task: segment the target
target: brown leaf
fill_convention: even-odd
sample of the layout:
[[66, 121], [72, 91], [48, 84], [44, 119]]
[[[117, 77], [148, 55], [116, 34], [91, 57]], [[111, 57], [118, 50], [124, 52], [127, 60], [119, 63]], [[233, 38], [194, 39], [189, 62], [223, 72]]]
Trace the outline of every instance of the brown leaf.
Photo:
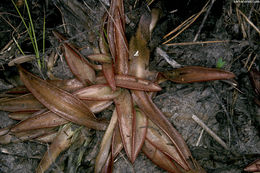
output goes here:
[[144, 114], [140, 109], [136, 109], [136, 116], [134, 117], [133, 128], [133, 141], [132, 158], [132, 162], [134, 162], [140, 151], [142, 147], [143, 146], [147, 131], [148, 120], [146, 116]]
[[150, 51], [147, 45], [148, 42], [150, 38], [149, 25], [151, 21], [151, 19], [149, 15], [145, 14], [141, 17], [138, 28], [135, 35], [131, 38], [130, 43], [129, 49], [130, 65], [130, 74], [141, 78], [146, 78], [149, 73], [149, 68], [148, 70], [149, 65]]
[[154, 146], [147, 140], [145, 140], [144, 145], [143, 144], [142, 150], [149, 159], [151, 160], [160, 167], [167, 171], [171, 173], [181, 173], [176, 166], [168, 156], [163, 153]]
[[111, 150], [112, 152], [112, 159], [113, 161], [115, 157], [116, 159], [116, 157], [123, 148], [123, 144], [121, 138], [119, 127], [118, 122], [115, 128], [113, 133], [112, 144]]
[[255, 89], [255, 91], [260, 97], [260, 72], [259, 72], [255, 70], [251, 70], [250, 73], [250, 78]]
[[86, 59], [85, 59], [80, 55], [72, 48], [67, 44], [65, 43], [63, 44], [64, 50], [64, 54], [67, 62], [73, 74], [84, 84], [93, 84], [95, 81], [96, 80], [95, 73], [94, 69], [90, 66]]
[[36, 170], [36, 173], [44, 173], [56, 159], [60, 153], [68, 148], [71, 144], [71, 138], [73, 134], [73, 132], [71, 129], [70, 125], [66, 125], [66, 126], [62, 128], [62, 129], [59, 133], [55, 138], [52, 143], [48, 148], [48, 149], [45, 153]]
[[132, 99], [130, 93], [129, 94], [128, 90], [124, 90], [119, 97], [115, 98], [114, 100], [116, 107], [118, 117], [118, 121], [120, 130], [121, 138], [127, 155], [130, 160], [133, 161], [132, 151], [133, 149], [133, 128], [134, 124], [133, 120], [135, 119], [135, 114], [134, 112]]
[[54, 127], [68, 123], [69, 121], [61, 117], [50, 111], [46, 111], [44, 112], [40, 111], [39, 113], [37, 112], [36, 114], [29, 118], [16, 124], [15, 126], [11, 128], [11, 132], [16, 132], [27, 131], [37, 129], [47, 128], [50, 127]]
[[95, 61], [101, 63], [112, 63], [112, 59], [110, 55], [104, 54], [94, 54], [86, 56], [89, 57], [87, 58], [93, 61]]
[[97, 173], [101, 172], [102, 168], [103, 168], [105, 164], [106, 166], [106, 162], [109, 158], [111, 154], [110, 152], [112, 139], [114, 129], [117, 123], [117, 113], [115, 108], [114, 111], [107, 129], [102, 139], [100, 146], [99, 152], [96, 158], [95, 167], [95, 173]]
[[164, 72], [162, 73], [167, 79], [177, 83], [186, 83], [199, 82], [215, 80], [220, 80], [233, 78], [236, 76], [231, 72], [230, 72], [214, 68], [210, 68], [195, 66], [187, 66], [187, 67], [176, 69], [172, 71]]
[[3, 99], [5, 100], [0, 101], [0, 110], [12, 112], [23, 111], [30, 111], [30, 112], [39, 110], [44, 108], [44, 106], [40, 103], [38, 101], [32, 94], [27, 94], [13, 98], [7, 99]]
[[53, 141], [57, 135], [59, 133], [57, 131], [53, 131], [53, 132], [43, 135], [34, 139], [34, 140], [44, 143], [49, 143], [53, 142]]
[[116, 89], [115, 79], [114, 70], [113, 64], [109, 64], [105, 63], [106, 64], [102, 64], [102, 70], [106, 80], [109, 85], [114, 92]]
[[128, 74], [129, 65], [128, 62], [128, 55], [129, 57], [128, 50], [128, 45], [124, 31], [124, 29], [123, 24], [121, 20], [121, 16], [118, 8], [116, 8], [115, 11], [114, 21], [115, 33], [115, 70], [116, 74]]
[[168, 136], [158, 127], [150, 120], [149, 121], [147, 131], [146, 138], [149, 142], [153, 144], [154, 148], [155, 147], [168, 156], [176, 161], [179, 165], [186, 170], [190, 170], [189, 169], [185, 163], [182, 158], [179, 154], [175, 147], [172, 143]]
[[104, 85], [100, 84], [98, 85], [92, 85], [88, 87], [86, 87], [75, 92], [74, 91], [74, 95], [78, 97], [79, 99], [88, 100], [109, 100], [113, 99], [117, 97], [121, 94], [121, 90], [119, 87], [117, 90], [113, 91], [112, 90], [108, 85]]
[[182, 137], [163, 114], [154, 104], [152, 101], [145, 92], [141, 91], [137, 91], [133, 90], [132, 93], [135, 102], [148, 118], [154, 122], [161, 130], [165, 132], [165, 133], [169, 138], [175, 147], [180, 156], [183, 161], [183, 164], [187, 165], [189, 169], [193, 168], [193, 164], [189, 162], [192, 157], [192, 156], [185, 142]]
[[23, 68], [19, 67], [19, 71], [21, 79], [25, 85], [40, 102], [50, 110], [65, 119], [81, 125], [84, 125], [89, 128], [93, 128], [99, 130], [106, 130], [106, 123], [100, 122], [90, 110], [84, 102], [80, 100], [76, 97], [69, 93], [35, 76], [23, 69]]
[[52, 132], [57, 131], [53, 128], [44, 128], [42, 129], [38, 129], [30, 131], [26, 131], [22, 132], [12, 133], [13, 137], [12, 136], [11, 142], [17, 143], [15, 142], [20, 142], [28, 140], [34, 139], [41, 136], [51, 133], [54, 133]]
[[[131, 89], [134, 90], [151, 91], [160, 91], [161, 89], [161, 87], [157, 84], [153, 83], [148, 80], [143, 79], [132, 76], [126, 75], [116, 75], [115, 78], [116, 86], [123, 88]], [[100, 84], [104, 84], [105, 82], [104, 78], [105, 77], [101, 76], [97, 78], [97, 83]]]
[[[37, 129], [45, 128], [50, 127], [54, 127], [62, 125], [69, 122], [67, 120], [61, 117], [50, 111], [44, 111], [46, 112], [40, 111], [39, 111], [29, 118], [22, 121], [13, 126], [11, 129], [12, 132], [16, 132], [27, 131]], [[92, 112], [95, 113], [99, 112], [103, 110], [113, 103], [111, 102], [113, 101], [93, 101], [85, 103], [89, 106], [89, 107]]]
[[244, 167], [244, 171], [251, 172], [259, 172], [260, 170], [260, 159], [258, 159], [252, 163], [245, 168]]

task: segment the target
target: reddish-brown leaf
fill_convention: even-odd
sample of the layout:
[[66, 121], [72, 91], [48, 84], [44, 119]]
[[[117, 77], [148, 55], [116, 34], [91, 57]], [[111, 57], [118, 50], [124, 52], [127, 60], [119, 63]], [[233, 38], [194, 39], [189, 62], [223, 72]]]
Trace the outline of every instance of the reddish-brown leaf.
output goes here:
[[14, 98], [6, 99], [0, 101], [0, 110], [12, 112], [23, 111], [28, 111], [30, 112], [40, 110], [44, 108], [44, 106], [40, 103], [38, 101], [32, 94], [24, 94], [26, 95], [19, 96]]
[[245, 168], [244, 171], [251, 172], [259, 172], [260, 170], [260, 159], [258, 159], [252, 163]]
[[71, 144], [71, 136], [73, 135], [73, 131], [72, 131], [70, 126], [68, 125], [66, 125], [59, 133], [55, 138], [52, 143], [48, 148], [48, 149], [45, 153], [36, 170], [36, 173], [44, 173], [49, 167], [56, 159], [60, 153], [68, 148]]
[[119, 97], [115, 98], [114, 101], [116, 105], [116, 108], [118, 117], [118, 121], [120, 130], [121, 138], [127, 155], [130, 160], [133, 161], [132, 153], [133, 147], [133, 124], [136, 122], [132, 121], [135, 119], [135, 114], [133, 106], [133, 102], [130, 94], [128, 90], [124, 90]]
[[[37, 129], [50, 127], [54, 127], [62, 125], [69, 122], [67, 120], [61, 117], [50, 111], [44, 111], [46, 112], [40, 111], [39, 111], [29, 118], [22, 121], [18, 123], [10, 129], [13, 132], [27, 131]], [[100, 112], [101, 111], [108, 107], [108, 106], [112, 104], [112, 101], [90, 101], [86, 103], [89, 107], [90, 110], [94, 113]]]
[[46, 128], [51, 127], [55, 127], [69, 122], [70, 121], [66, 120], [63, 118], [50, 111], [46, 111], [44, 112], [40, 111], [39, 113], [37, 112], [36, 114], [29, 118], [16, 124], [15, 126], [11, 128], [11, 131], [14, 132], [28, 131], [30, 130]]
[[146, 78], [150, 72], [148, 68], [149, 66], [150, 51], [147, 45], [148, 42], [150, 38], [149, 25], [151, 20], [150, 16], [145, 14], [141, 17], [137, 31], [135, 35], [131, 38], [130, 43], [129, 49], [130, 65], [130, 74], [141, 78]]
[[220, 80], [233, 78], [236, 76], [231, 72], [219, 69], [213, 68], [208, 68], [196, 66], [187, 66], [187, 67], [176, 69], [172, 71], [163, 72], [162, 74], [169, 80], [170, 80], [177, 83], [186, 83], [199, 82], [215, 80]]
[[185, 163], [182, 158], [179, 154], [175, 147], [172, 143], [168, 136], [158, 127], [151, 121], [149, 120], [147, 131], [146, 138], [149, 142], [153, 144], [153, 146], [160, 150], [162, 152], [167, 155], [171, 158], [175, 160], [179, 165], [186, 170], [190, 170], [189, 169]]
[[111, 149], [112, 138], [114, 129], [117, 123], [117, 113], [115, 108], [114, 111], [107, 129], [102, 139], [100, 146], [99, 152], [96, 158], [95, 167], [95, 173], [103, 172], [101, 171], [104, 166], [105, 165], [106, 165], [107, 160], [110, 159], [111, 155], [110, 149]]
[[142, 150], [147, 157], [160, 167], [171, 173], [181, 173], [178, 169], [175, 164], [169, 157], [159, 150], [154, 146], [147, 140], [146, 139], [142, 148]]
[[8, 117], [14, 120], [24, 120], [32, 116], [34, 112], [35, 111], [31, 112], [13, 112], [8, 114]]
[[95, 81], [96, 80], [95, 73], [94, 69], [90, 66], [86, 59], [85, 59], [80, 55], [72, 48], [67, 44], [65, 43], [63, 44], [65, 57], [68, 64], [73, 74], [84, 84], [93, 84]]
[[121, 138], [119, 127], [118, 122], [115, 128], [113, 133], [112, 144], [111, 150], [112, 152], [112, 159], [113, 161], [115, 157], [116, 159], [116, 157], [123, 148], [123, 144]]
[[19, 71], [21, 79], [25, 85], [40, 102], [50, 110], [65, 119], [81, 125], [84, 125], [90, 128], [101, 130], [106, 130], [106, 123], [99, 121], [95, 116], [89, 109], [85, 103], [73, 95], [35, 76], [23, 69], [23, 68], [19, 67]]
[[154, 122], [159, 128], [161, 128], [169, 138], [175, 147], [181, 158], [183, 162], [183, 164], [188, 165], [186, 166], [190, 169], [194, 166], [189, 161], [192, 157], [192, 156], [185, 142], [182, 137], [158, 108], [156, 107], [152, 101], [145, 92], [141, 91], [137, 91], [133, 90], [132, 93], [135, 102], [148, 118]]
[[118, 8], [115, 9], [114, 23], [115, 31], [114, 29], [115, 35], [115, 51], [115, 70], [116, 74], [128, 74], [129, 65], [128, 62], [128, 55], [129, 57], [128, 49], [128, 45], [124, 31], [124, 29], [123, 24], [121, 20], [121, 16]]
[[250, 77], [253, 85], [255, 89], [255, 91], [260, 97], [260, 72], [256, 71], [257, 70], [254, 70], [250, 71]]
[[106, 64], [102, 64], [102, 70], [106, 80], [109, 85], [114, 92], [116, 90], [115, 77], [114, 72], [114, 68], [112, 63], [110, 64], [104, 63]]
[[113, 91], [112, 90], [108, 85], [104, 85], [100, 84], [98, 85], [94, 85], [87, 87], [86, 87], [75, 92], [74, 91], [74, 95], [78, 97], [79, 99], [88, 100], [109, 100], [113, 99], [117, 97], [121, 94], [121, 90], [119, 87], [117, 90]]
[[147, 131], [148, 120], [147, 118], [141, 110], [137, 109], [136, 110], [136, 116], [134, 117], [133, 124], [133, 141], [132, 158], [132, 162], [134, 162], [140, 151], [142, 147], [143, 146]]
[[[131, 89], [133, 90], [150, 91], [160, 91], [161, 89], [161, 87], [159, 85], [144, 79], [138, 78], [133, 76], [125, 75], [116, 75], [115, 78], [116, 86], [123, 88]], [[105, 80], [103, 76], [101, 76], [97, 78], [97, 83], [100, 84], [104, 84], [105, 82]]]
[[112, 59], [110, 55], [104, 54], [94, 54], [86, 56], [89, 57], [87, 58], [93, 61], [95, 61], [101, 63], [112, 63]]

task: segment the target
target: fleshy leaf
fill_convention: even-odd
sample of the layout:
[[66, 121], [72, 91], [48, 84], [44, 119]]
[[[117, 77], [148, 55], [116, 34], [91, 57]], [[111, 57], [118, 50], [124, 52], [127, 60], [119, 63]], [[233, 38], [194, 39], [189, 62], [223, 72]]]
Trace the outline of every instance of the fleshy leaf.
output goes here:
[[37, 99], [31, 94], [27, 94], [13, 98], [7, 99], [3, 99], [5, 100], [0, 101], [0, 110], [12, 112], [23, 111], [35, 111], [43, 109], [45, 107], [40, 103], [39, 103]]
[[185, 142], [182, 137], [163, 114], [154, 104], [145, 92], [141, 91], [137, 91], [133, 90], [132, 93], [135, 102], [148, 118], [154, 122], [159, 128], [161, 128], [169, 138], [173, 144], [176, 148], [177, 151], [181, 157], [183, 164], [187, 165], [187, 166], [190, 170], [193, 166], [194, 165], [190, 162], [189, 162], [192, 157], [192, 156]]
[[101, 172], [102, 169], [106, 163], [106, 162], [109, 157], [110, 153], [111, 145], [113, 134], [114, 129], [117, 123], [117, 114], [116, 109], [115, 109], [111, 118], [110, 122], [106, 131], [102, 139], [102, 143], [101, 141], [99, 152], [96, 158], [95, 167], [95, 173], [97, 173]]
[[60, 153], [68, 148], [71, 144], [71, 138], [73, 134], [73, 132], [71, 129], [70, 125], [66, 125], [66, 126], [62, 128], [62, 129], [59, 133], [55, 138], [52, 143], [48, 148], [48, 149], [45, 153], [36, 170], [36, 173], [44, 173], [56, 159]]
[[[50, 127], [54, 127], [62, 125], [69, 122], [67, 120], [61, 117], [50, 111], [42, 112], [44, 111], [39, 111], [29, 118], [22, 121], [18, 123], [11, 128], [11, 131], [14, 132], [27, 131], [37, 129]], [[103, 110], [113, 103], [111, 102], [113, 101], [93, 101], [85, 103], [89, 106], [89, 107], [92, 112], [95, 113], [99, 112]]]
[[148, 120], [147, 118], [141, 110], [137, 109], [136, 110], [136, 116], [134, 117], [133, 128], [133, 141], [132, 158], [132, 162], [134, 162], [140, 151], [144, 143], [147, 131]]
[[87, 83], [93, 84], [95, 81], [95, 73], [94, 69], [90, 66], [86, 60], [76, 52], [67, 44], [63, 44], [63, 45], [65, 53], [65, 57], [68, 64], [73, 74], [84, 84], [89, 84]]
[[99, 130], [106, 130], [106, 123], [98, 120], [95, 116], [89, 109], [85, 103], [73, 95], [35, 76], [23, 69], [23, 68], [19, 67], [19, 71], [21, 79], [25, 85], [40, 102], [46, 107], [53, 112], [65, 119], [81, 125], [84, 125], [89, 128], [93, 128]]
[[124, 27], [122, 22], [121, 19], [121, 15], [125, 15], [124, 14], [120, 14], [119, 9], [120, 8], [116, 8], [115, 11], [114, 22], [115, 31], [114, 29], [115, 35], [115, 51], [115, 70], [116, 74], [128, 74], [129, 65], [128, 63], [128, 59], [129, 53], [128, 55], [129, 50], [128, 49], [128, 45], [124, 31]]
[[74, 93], [78, 98], [86, 100], [110, 100], [115, 98], [120, 95], [121, 91], [121, 90], [119, 87], [116, 91], [112, 91], [112, 89], [107, 85], [94, 85], [81, 89]]
[[113, 64], [109, 64], [105, 63], [106, 64], [102, 64], [102, 70], [106, 80], [109, 85], [114, 92], [116, 89], [115, 79], [114, 70]]
[[132, 153], [133, 147], [133, 126], [135, 117], [135, 113], [133, 107], [133, 102], [130, 94], [129, 91], [125, 90], [124, 90], [119, 97], [117, 97], [114, 101], [116, 105], [117, 114], [118, 116], [118, 120], [120, 131], [122, 141], [127, 155], [130, 160], [133, 161]]
[[113, 133], [112, 144], [112, 149], [111, 147], [112, 153], [112, 160], [114, 160], [114, 159], [123, 148], [123, 145], [121, 137], [118, 122], [115, 128]]
[[160, 167], [166, 170], [171, 173], [181, 173], [176, 166], [172, 160], [166, 155], [159, 150], [154, 146], [147, 140], [145, 140], [145, 142], [142, 148], [142, 150], [149, 159], [151, 160]]
[[170, 140], [162, 130], [158, 127], [151, 121], [149, 119], [148, 127], [147, 131], [146, 138], [150, 143], [152, 143], [154, 147], [155, 147], [168, 156], [173, 159], [179, 164], [186, 170], [188, 170], [188, 168], [185, 163], [184, 165], [181, 157], [177, 151], [175, 147]]
[[[149, 91], [160, 91], [161, 89], [161, 87], [159, 85], [144, 79], [138, 78], [133, 76], [125, 75], [117, 75], [115, 76], [116, 86], [120, 87], [134, 90]], [[104, 84], [105, 82], [105, 80], [103, 76], [101, 76], [97, 78], [97, 83], [100, 84]]]
[[169, 71], [161, 73], [167, 78], [167, 79], [177, 83], [186, 83], [199, 82], [215, 80], [220, 80], [233, 78], [236, 76], [231, 72], [230, 72], [214, 68], [210, 68], [195, 66], [189, 66], [185, 67], [173, 70], [174, 71]]

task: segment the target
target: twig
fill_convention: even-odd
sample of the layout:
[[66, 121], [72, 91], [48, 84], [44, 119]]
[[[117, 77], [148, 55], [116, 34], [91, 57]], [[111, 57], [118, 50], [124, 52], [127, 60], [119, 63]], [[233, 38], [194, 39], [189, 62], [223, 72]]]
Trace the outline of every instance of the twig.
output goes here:
[[229, 150], [229, 148], [223, 140], [219, 137], [210, 129], [195, 115], [193, 113], [192, 118], [195, 122], [197, 122], [208, 134], [209, 132], [209, 135], [213, 137], [219, 144], [227, 150]]
[[204, 132], [204, 129], [202, 129], [199, 137], [197, 142], [195, 146], [199, 146], [199, 144], [201, 140], [202, 136]]
[[248, 68], [248, 70], [249, 72], [256, 59], [257, 55], [255, 55]]
[[208, 10], [207, 10], [202, 22], [197, 32], [197, 33], [194, 38], [193, 42], [195, 42], [197, 39], [203, 27], [206, 20], [213, 5], [215, 1], [216, 0], [212, 0], [210, 6], [209, 4]]
[[259, 34], [260, 36], [260, 30], [251, 22], [243, 12], [238, 9], [238, 11], [245, 19]]
[[174, 60], [169, 57], [166, 52], [162, 50], [162, 49], [158, 47], [157, 49], [156, 47], [156, 53], [157, 53], [165, 59], [167, 63], [171, 65], [173, 68], [178, 68], [182, 66]]
[[[238, 141], [240, 142], [240, 140], [237, 132], [236, 129], [233, 124], [231, 120], [230, 114], [228, 112], [226, 108], [221, 101], [218, 95], [213, 87], [211, 87], [211, 88], [217, 99], [222, 108], [225, 113], [227, 117], [227, 119], [229, 122], [231, 126], [233, 131], [234, 131], [234, 134]], [[243, 143], [240, 144], [243, 145], [242, 147], [244, 147], [244, 146]]]
[[250, 59], [251, 56], [253, 52], [251, 52], [248, 56], [244, 65], [244, 68], [246, 68]]
[[189, 42], [175, 43], [171, 43], [165, 45], [167, 46], [179, 46], [190, 45], [205, 44], [220, 43], [225, 43], [230, 41], [228, 40], [216, 40], [214, 41], [203, 41], [193, 42]]
[[[193, 19], [189, 22], [190, 23], [186, 22], [187, 20], [184, 22], [187, 23], [188, 23], [184, 28], [172, 37], [163, 43], [164, 44], [168, 43], [169, 42], [175, 38], [180, 34], [186, 29], [194, 22], [195, 22], [198, 17], [205, 11], [208, 5], [209, 1], [205, 4], [205, 5], [197, 15], [194, 15], [188, 19]], [[181, 25], [183, 25], [182, 23]], [[179, 26], [178, 28], [180, 28]], [[168, 33], [167, 35], [169, 35]]]

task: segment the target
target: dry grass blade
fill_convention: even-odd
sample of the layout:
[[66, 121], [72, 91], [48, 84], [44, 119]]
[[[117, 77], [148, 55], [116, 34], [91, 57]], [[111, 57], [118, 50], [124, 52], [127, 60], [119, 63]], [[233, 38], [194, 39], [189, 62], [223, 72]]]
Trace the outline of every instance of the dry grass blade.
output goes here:
[[214, 41], [204, 41], [190, 42], [185, 42], [177, 43], [173, 43], [165, 44], [168, 46], [178, 46], [191, 45], [206, 44], [221, 43], [226, 43], [230, 41], [228, 40], [216, 40]]
[[260, 36], [260, 30], [251, 22], [243, 12], [238, 9], [238, 11], [245, 19], [258, 33]]
[[207, 8], [210, 1], [209, 0], [197, 15], [194, 15], [192, 16], [184, 22], [182, 23], [180, 27], [178, 27], [165, 36], [163, 37], [165, 38], [169, 36], [178, 30], [183, 26], [184, 26], [180, 31], [169, 39], [166, 41], [162, 43], [165, 44], [169, 42], [175, 38], [179, 35], [186, 29], [194, 22], [195, 22], [198, 17], [204, 12], [205, 12]]
[[84, 102], [80, 100], [76, 97], [69, 93], [33, 75], [25, 70], [19, 66], [19, 71], [21, 79], [25, 85], [40, 102], [50, 110], [63, 118], [78, 124], [88, 126], [86, 127], [93, 128], [99, 130], [106, 130], [106, 122], [100, 122], [90, 110]]

